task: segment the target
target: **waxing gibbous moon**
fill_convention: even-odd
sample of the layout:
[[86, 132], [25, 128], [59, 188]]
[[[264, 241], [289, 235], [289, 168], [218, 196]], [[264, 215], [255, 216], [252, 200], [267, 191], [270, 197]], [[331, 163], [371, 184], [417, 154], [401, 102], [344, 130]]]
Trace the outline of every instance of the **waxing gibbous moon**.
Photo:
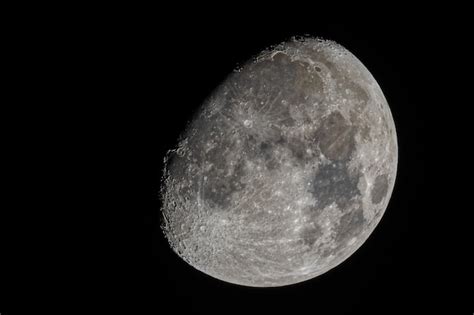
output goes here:
[[284, 286], [308, 280], [324, 273], [344, 261], [365, 242], [380, 220], [388, 204], [394, 185], [398, 158], [395, 126], [388, 104], [378, 84], [363, 64], [347, 50], [335, 42], [310, 38], [291, 40], [266, 50], [230, 74], [207, 99], [165, 159], [165, 170], [161, 190], [164, 233], [174, 251], [191, 266], [215, 278], [235, 284], [258, 287]]

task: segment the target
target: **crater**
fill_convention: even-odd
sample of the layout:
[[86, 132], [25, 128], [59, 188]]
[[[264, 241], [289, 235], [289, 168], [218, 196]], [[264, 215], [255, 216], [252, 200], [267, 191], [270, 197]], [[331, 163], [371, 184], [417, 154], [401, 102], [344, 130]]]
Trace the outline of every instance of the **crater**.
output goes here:
[[334, 202], [341, 208], [345, 209], [350, 206], [353, 199], [361, 193], [358, 188], [358, 184], [360, 173], [353, 175], [349, 172], [347, 164], [342, 162], [337, 162], [320, 166], [318, 171], [312, 182], [311, 193], [315, 199], [317, 206], [321, 208], [328, 206]]
[[330, 114], [324, 119], [322, 120], [322, 124], [315, 134], [315, 139], [318, 144], [321, 151], [328, 159], [340, 161], [349, 159], [355, 150], [355, 130], [346, 120], [340, 112], [336, 111]]
[[311, 246], [315, 243], [318, 238], [322, 236], [322, 230], [320, 226], [319, 225], [315, 225], [313, 226], [309, 226], [304, 228], [301, 232], [300, 236], [303, 241], [303, 244], [306, 245]]
[[382, 175], [378, 175], [374, 181], [373, 186], [371, 192], [371, 199], [373, 204], [377, 204], [381, 202], [386, 195], [388, 191], [388, 181], [387, 176], [388, 175], [384, 174]]

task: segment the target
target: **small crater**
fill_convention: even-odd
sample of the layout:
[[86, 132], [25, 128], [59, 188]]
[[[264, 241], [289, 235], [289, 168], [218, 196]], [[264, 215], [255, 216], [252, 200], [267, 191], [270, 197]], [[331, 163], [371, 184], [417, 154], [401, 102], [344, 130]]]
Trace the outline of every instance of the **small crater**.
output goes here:
[[388, 181], [386, 173], [385, 175], [381, 175], [377, 176], [373, 184], [373, 186], [371, 192], [371, 199], [373, 204], [377, 204], [381, 202], [386, 195], [388, 191]]

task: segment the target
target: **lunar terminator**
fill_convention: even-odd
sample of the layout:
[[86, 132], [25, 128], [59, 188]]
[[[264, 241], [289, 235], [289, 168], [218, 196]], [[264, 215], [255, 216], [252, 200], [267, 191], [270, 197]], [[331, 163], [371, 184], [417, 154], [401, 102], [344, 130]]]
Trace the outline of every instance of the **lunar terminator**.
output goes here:
[[386, 100], [377, 82], [361, 62], [345, 48], [331, 41], [309, 38], [291, 40], [266, 50], [230, 74], [206, 100], [179, 140], [176, 148], [167, 154], [161, 192], [162, 200], [163, 230], [173, 250], [193, 267], [215, 278], [235, 284], [259, 287], [283, 286], [307, 280], [322, 274], [344, 261], [365, 242], [380, 220], [388, 204], [394, 185], [398, 158], [395, 125]]

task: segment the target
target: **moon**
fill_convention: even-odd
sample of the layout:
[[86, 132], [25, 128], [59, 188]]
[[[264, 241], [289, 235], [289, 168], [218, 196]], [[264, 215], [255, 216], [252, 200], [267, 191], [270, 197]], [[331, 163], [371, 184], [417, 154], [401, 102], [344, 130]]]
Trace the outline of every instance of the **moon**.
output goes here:
[[284, 286], [312, 279], [330, 270], [351, 256], [367, 239], [381, 219], [392, 193], [396, 175], [398, 154], [395, 126], [388, 104], [378, 84], [363, 64], [345, 48], [335, 42], [313, 38], [294, 38], [262, 52], [231, 73], [208, 97], [177, 141], [176, 147], [167, 153], [161, 189], [162, 207], [162, 229], [172, 249], [191, 266], [215, 278], [234, 284], [256, 287]]

